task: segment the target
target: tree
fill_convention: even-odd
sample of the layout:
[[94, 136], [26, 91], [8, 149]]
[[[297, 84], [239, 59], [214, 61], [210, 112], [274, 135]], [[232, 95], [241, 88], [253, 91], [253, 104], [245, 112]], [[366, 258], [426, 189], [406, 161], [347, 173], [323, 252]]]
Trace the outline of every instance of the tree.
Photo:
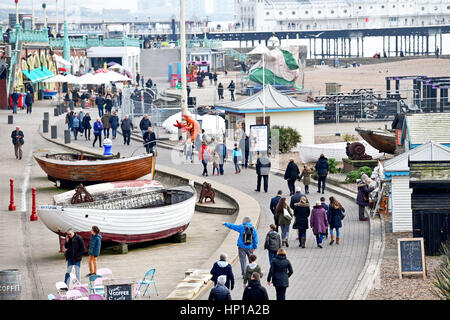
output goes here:
[[279, 130], [279, 148], [281, 153], [285, 153], [290, 152], [292, 148], [293, 148], [299, 143], [301, 143], [302, 139], [301, 135], [293, 128], [289, 127], [275, 125], [270, 128], [274, 130]]

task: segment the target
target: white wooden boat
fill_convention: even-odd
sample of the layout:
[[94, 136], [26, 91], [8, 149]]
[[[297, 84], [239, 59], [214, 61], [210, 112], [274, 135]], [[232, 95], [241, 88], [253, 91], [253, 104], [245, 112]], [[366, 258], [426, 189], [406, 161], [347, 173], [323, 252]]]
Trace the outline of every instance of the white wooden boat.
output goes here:
[[91, 228], [95, 225], [99, 227], [103, 241], [111, 241], [121, 243], [133, 243], [149, 241], [165, 238], [184, 231], [188, 226], [194, 214], [196, 198], [196, 191], [192, 185], [164, 189], [159, 182], [152, 180], [139, 180], [135, 181], [113, 182], [86, 187], [93, 201], [72, 204], [71, 199], [77, 192], [71, 191], [55, 196], [53, 205], [44, 205], [38, 206], [37, 215], [50, 230], [63, 237], [67, 229], [71, 228], [81, 236], [85, 242], [89, 241]]

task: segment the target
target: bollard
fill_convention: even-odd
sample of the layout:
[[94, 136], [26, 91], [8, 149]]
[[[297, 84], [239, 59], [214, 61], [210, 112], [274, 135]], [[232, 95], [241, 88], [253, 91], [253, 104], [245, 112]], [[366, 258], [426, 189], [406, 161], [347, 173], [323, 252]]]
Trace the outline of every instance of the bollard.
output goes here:
[[51, 139], [57, 139], [57, 127], [56, 125], [52, 125], [51, 128]]
[[13, 115], [8, 115], [8, 124], [13, 124]]
[[38, 220], [38, 216], [36, 214], [36, 189], [34, 188], [32, 188], [32, 214], [30, 216], [30, 221], [36, 221]]
[[49, 120], [48, 119], [44, 119], [43, 122], [43, 133], [48, 133]]
[[49, 112], [44, 112], [44, 120], [49, 120]]
[[71, 141], [71, 139], [70, 130], [64, 130], [64, 142], [65, 144], [69, 144]]
[[10, 198], [9, 211], [15, 211], [16, 209], [16, 207], [14, 203], [14, 180], [12, 179], [10, 179]]
[[54, 108], [54, 115], [55, 117], [59, 116], [59, 109], [58, 108]]

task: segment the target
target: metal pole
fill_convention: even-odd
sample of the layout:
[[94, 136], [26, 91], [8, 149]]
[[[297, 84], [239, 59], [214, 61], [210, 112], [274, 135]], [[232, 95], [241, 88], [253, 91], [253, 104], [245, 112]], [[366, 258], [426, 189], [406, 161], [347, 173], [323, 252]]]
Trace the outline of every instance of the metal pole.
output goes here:
[[185, 13], [185, 0], [180, 0], [180, 44], [181, 66], [181, 79], [182, 83], [181, 96], [181, 111], [182, 115], [187, 114], [187, 90], [186, 67], [186, 46]]
[[58, 35], [59, 30], [58, 15], [58, 0], [56, 0], [56, 26], [55, 30], [56, 28], [56, 32]]
[[32, 0], [32, 28], [34, 31], [35, 27], [35, 15], [34, 4], [34, 0]]
[[18, 6], [18, 2], [17, 0], [15, 1], [16, 5], [16, 24], [19, 24], [19, 13]]
[[263, 123], [265, 126], [265, 111], [266, 105], [265, 107], [266, 102], [265, 97], [265, 55], [263, 52], [262, 62], [263, 60]]

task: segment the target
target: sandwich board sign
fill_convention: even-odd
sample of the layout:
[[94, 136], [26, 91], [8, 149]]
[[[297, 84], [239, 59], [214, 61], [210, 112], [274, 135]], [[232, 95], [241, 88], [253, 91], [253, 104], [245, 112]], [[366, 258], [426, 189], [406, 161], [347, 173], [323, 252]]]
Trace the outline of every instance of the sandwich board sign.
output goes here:
[[424, 279], [426, 279], [426, 265], [425, 261], [424, 240], [423, 238], [399, 238], [398, 241], [398, 250], [399, 272], [399, 276], [401, 280], [402, 275], [418, 274], [422, 274]]
[[250, 125], [250, 135], [254, 140], [254, 149], [250, 151], [259, 152], [268, 152], [269, 136], [269, 131], [268, 133], [269, 128], [268, 125]]

